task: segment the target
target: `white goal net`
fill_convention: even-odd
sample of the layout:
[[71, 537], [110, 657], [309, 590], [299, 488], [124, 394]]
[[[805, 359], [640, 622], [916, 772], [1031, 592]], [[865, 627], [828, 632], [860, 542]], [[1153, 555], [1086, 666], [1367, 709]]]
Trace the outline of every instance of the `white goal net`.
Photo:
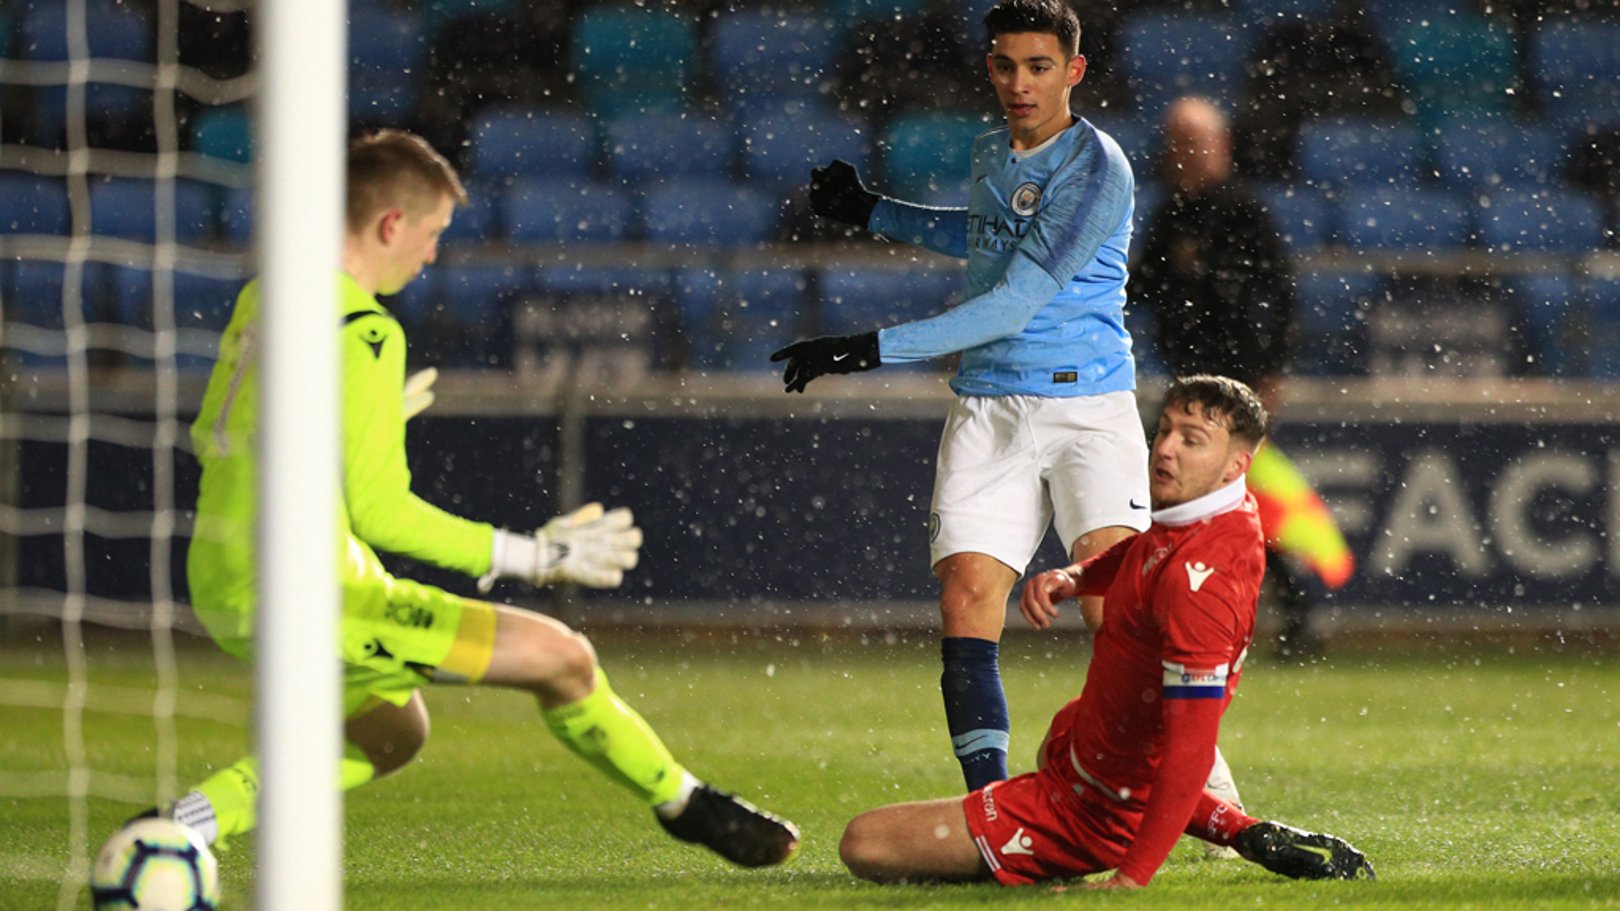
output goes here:
[[[0, 852], [0, 892], [30, 897], [54, 891], [59, 909], [80, 906], [93, 852], [123, 817], [168, 801], [202, 769], [181, 763], [177, 719], [192, 715], [239, 725], [250, 721], [246, 700], [182, 691], [175, 633], [200, 631], [183, 601], [184, 558], [196, 473], [187, 431], [236, 293], [249, 275], [300, 255], [329, 281], [336, 264], [337, 217], [324, 225], [320, 206], [295, 229], [263, 203], [253, 226], [254, 190], [266, 191], [264, 159], [297, 136], [315, 145], [325, 164], [281, 161], [280, 174], [302, 171], [309, 186], [341, 205], [343, 5], [293, 0], [17, 0], [0, 6], [0, 412], [0, 713], [15, 720], [21, 737], [58, 740], [54, 747], [0, 753], [0, 798], [18, 810], [4, 814], [31, 830]], [[251, 70], [250, 15], [262, 56], [297, 29], [326, 30], [328, 39], [300, 37], [302, 64], [325, 80], [323, 103], [309, 104], [309, 83], [290, 80], [267, 99], [259, 86], [294, 65], [291, 59]], [[255, 236], [275, 241], [266, 221], [330, 246], [326, 256], [255, 251]], [[94, 733], [105, 715], [143, 732], [145, 747], [110, 754]], [[277, 139], [249, 112], [302, 110], [318, 128], [286, 127]], [[267, 277], [267, 296], [302, 292], [301, 281]], [[266, 790], [282, 759], [265, 754]], [[261, 886], [259, 907], [293, 906], [273, 897]], [[332, 313], [316, 293], [313, 312]], [[280, 827], [266, 814], [266, 838]]]

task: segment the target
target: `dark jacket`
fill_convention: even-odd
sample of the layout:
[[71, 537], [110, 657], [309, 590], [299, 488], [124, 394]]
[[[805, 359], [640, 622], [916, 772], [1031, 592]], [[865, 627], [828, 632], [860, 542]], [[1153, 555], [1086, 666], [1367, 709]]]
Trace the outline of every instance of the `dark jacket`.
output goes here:
[[1146, 306], [1155, 317], [1157, 352], [1174, 374], [1210, 373], [1229, 376], [1254, 386], [1261, 378], [1282, 373], [1289, 360], [1288, 335], [1295, 309], [1292, 273], [1279, 238], [1263, 206], [1240, 184], [1229, 182], [1190, 197], [1174, 191], [1152, 215], [1129, 284], [1133, 304]]

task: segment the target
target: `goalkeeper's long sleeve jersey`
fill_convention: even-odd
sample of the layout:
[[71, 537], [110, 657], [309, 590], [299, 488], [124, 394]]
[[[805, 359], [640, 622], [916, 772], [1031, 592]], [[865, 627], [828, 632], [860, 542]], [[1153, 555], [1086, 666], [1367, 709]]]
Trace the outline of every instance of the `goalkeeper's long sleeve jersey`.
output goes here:
[[[340, 276], [340, 309], [333, 322], [341, 331], [342, 385], [342, 479], [341, 528], [374, 547], [476, 576], [489, 570], [493, 529], [490, 525], [460, 518], [429, 504], [412, 493], [404, 446], [405, 424], [402, 408], [406, 340], [401, 325], [371, 296], [347, 276]], [[189, 572], [194, 599], [219, 591], [252, 585], [256, 485], [260, 311], [259, 282], [253, 281], [240, 293], [191, 436], [203, 470]]]

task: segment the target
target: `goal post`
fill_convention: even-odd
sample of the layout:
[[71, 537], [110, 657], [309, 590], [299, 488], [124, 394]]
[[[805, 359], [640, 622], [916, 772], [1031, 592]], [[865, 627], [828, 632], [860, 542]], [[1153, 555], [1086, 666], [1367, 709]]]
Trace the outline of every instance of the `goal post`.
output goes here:
[[268, 0], [258, 7], [261, 86], [255, 130], [258, 235], [263, 299], [260, 389], [259, 601], [257, 639], [255, 744], [261, 761], [259, 864], [256, 907], [264, 911], [337, 911], [341, 907], [340, 676], [338, 653], [337, 506], [339, 491], [338, 333], [337, 282], [343, 233], [347, 37], [346, 4], [320, 0]]

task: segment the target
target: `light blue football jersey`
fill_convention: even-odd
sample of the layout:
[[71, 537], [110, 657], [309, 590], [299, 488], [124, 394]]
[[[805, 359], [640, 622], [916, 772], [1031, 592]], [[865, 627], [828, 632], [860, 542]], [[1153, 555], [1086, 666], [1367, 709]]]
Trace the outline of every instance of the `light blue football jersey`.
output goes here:
[[936, 209], [885, 199], [874, 209], [869, 229], [884, 236], [967, 259], [967, 296], [961, 304], [938, 315], [880, 330], [880, 352], [883, 363], [911, 362], [962, 351], [961, 366], [951, 385], [958, 395], [1028, 395], [1072, 397], [1135, 389], [1135, 367], [1123, 314], [1134, 203], [1134, 177], [1127, 159], [1113, 138], [1083, 119], [1034, 150], [1013, 151], [1007, 127], [986, 132], [975, 141], [968, 209]]

